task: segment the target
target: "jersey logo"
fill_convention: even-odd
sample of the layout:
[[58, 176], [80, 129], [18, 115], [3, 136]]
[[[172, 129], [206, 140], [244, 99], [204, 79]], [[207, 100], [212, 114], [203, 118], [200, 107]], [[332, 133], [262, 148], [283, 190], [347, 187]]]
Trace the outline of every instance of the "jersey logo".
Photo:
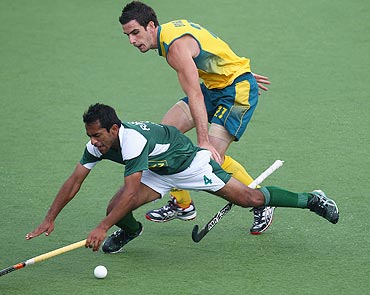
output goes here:
[[176, 27], [181, 27], [186, 25], [180, 20], [176, 20], [178, 21], [172, 21], [172, 24]]
[[203, 176], [204, 182], [205, 185], [212, 184], [212, 179], [209, 178], [205, 175]]
[[132, 121], [134, 122], [129, 122], [132, 124], [140, 127], [142, 130], [146, 131], [150, 131], [150, 129], [147, 124], [148, 123], [149, 123], [148, 121], [144, 122], [145, 121]]
[[133, 122], [128, 122], [128, 123], [138, 126], [144, 131], [149, 131], [151, 130], [149, 125], [155, 125], [163, 128], [163, 125], [162, 125], [148, 121], [131, 121]]
[[166, 160], [159, 160], [157, 161], [153, 160], [149, 160], [148, 163], [149, 169], [156, 169], [161, 168], [169, 166], [168, 165]]

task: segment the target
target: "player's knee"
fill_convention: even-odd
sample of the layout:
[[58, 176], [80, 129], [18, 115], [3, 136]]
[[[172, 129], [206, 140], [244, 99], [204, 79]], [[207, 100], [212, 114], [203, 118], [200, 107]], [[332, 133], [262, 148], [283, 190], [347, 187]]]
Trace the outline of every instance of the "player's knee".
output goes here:
[[242, 207], [256, 207], [263, 206], [264, 204], [264, 197], [262, 193], [258, 190], [250, 189], [251, 188], [246, 188], [244, 195], [245, 197]]

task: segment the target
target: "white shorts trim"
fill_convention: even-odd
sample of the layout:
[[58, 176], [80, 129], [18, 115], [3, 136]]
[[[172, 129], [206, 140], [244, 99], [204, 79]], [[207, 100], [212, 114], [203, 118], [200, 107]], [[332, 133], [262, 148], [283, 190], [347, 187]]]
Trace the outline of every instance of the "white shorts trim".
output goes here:
[[211, 158], [211, 153], [207, 150], [200, 150], [196, 155], [189, 167], [183, 171], [179, 173], [168, 175], [160, 175], [148, 170], [144, 170], [142, 174], [141, 182], [162, 195], [164, 195], [174, 188], [188, 190], [202, 190], [215, 192], [224, 187], [225, 183], [218, 176], [211, 171], [213, 171], [212, 167], [209, 163]]

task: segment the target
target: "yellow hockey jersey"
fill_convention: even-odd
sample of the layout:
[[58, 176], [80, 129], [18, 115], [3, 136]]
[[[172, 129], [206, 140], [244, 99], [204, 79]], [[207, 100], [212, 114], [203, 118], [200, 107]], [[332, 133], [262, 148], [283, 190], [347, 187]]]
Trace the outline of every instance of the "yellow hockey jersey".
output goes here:
[[172, 43], [179, 38], [185, 35], [190, 35], [198, 42], [200, 49], [200, 53], [197, 57], [193, 58], [198, 70], [199, 76], [203, 81], [206, 87], [210, 89], [217, 88], [224, 88], [229, 85], [239, 76], [244, 73], [251, 72], [249, 59], [244, 57], [237, 56], [226, 43], [215, 35], [199, 25], [185, 20], [176, 20], [160, 25], [158, 29], [158, 52], [160, 56], [166, 57], [169, 49]]

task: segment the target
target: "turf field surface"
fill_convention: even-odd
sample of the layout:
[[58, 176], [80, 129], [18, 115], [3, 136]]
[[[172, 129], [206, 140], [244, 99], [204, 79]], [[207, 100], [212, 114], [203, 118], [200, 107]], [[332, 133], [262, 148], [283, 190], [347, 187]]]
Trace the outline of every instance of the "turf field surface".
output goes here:
[[[203, 193], [192, 193], [198, 210], [198, 218], [191, 222], [152, 223], [143, 218], [146, 211], [163, 205], [167, 199], [145, 205], [134, 213], [144, 226], [144, 235], [127, 245], [125, 253], [114, 255], [94, 253], [82, 248], [12, 273], [0, 278], [0, 294], [112, 294], [116, 293], [133, 294], [173, 293], [180, 294], [244, 294], [257, 292], [263, 294], [367, 294], [370, 287], [369, 228], [368, 172], [370, 136], [368, 131], [370, 102], [368, 77], [370, 73], [369, 2], [364, 0], [346, 1], [313, 0], [253, 1], [164, 1], [146, 1], [156, 9], [160, 22], [184, 18], [200, 23], [227, 41], [237, 53], [251, 58], [253, 71], [269, 76], [272, 83], [269, 91], [261, 96], [259, 105], [247, 131], [241, 141], [232, 145], [229, 154], [242, 163], [252, 175], [256, 176], [276, 159], [285, 160], [284, 167], [266, 180], [265, 185], [278, 185], [296, 191], [309, 191], [320, 187], [337, 201], [341, 216], [338, 225], [333, 225], [305, 210], [277, 209], [272, 227], [261, 236], [248, 235], [253, 213], [236, 207], [198, 244], [191, 241], [191, 231], [194, 224], [204, 225], [226, 202]], [[23, 237], [41, 222], [58, 189], [79, 160], [87, 139], [81, 117], [90, 103], [101, 102], [114, 106], [123, 120], [150, 120], [159, 122], [167, 109], [183, 96], [174, 71], [154, 51], [142, 54], [128, 44], [117, 20], [125, 1], [56, 0], [52, 1], [1, 0], [0, 5], [0, 81], [1, 122], [0, 168], [1, 189], [0, 269], [85, 238], [91, 229], [103, 218], [107, 202], [122, 182], [122, 167], [109, 162], [103, 163], [94, 169], [78, 195], [57, 218], [55, 231], [49, 236], [26, 241]], [[108, 268], [108, 278], [96, 281], [92, 270], [100, 263]]]

